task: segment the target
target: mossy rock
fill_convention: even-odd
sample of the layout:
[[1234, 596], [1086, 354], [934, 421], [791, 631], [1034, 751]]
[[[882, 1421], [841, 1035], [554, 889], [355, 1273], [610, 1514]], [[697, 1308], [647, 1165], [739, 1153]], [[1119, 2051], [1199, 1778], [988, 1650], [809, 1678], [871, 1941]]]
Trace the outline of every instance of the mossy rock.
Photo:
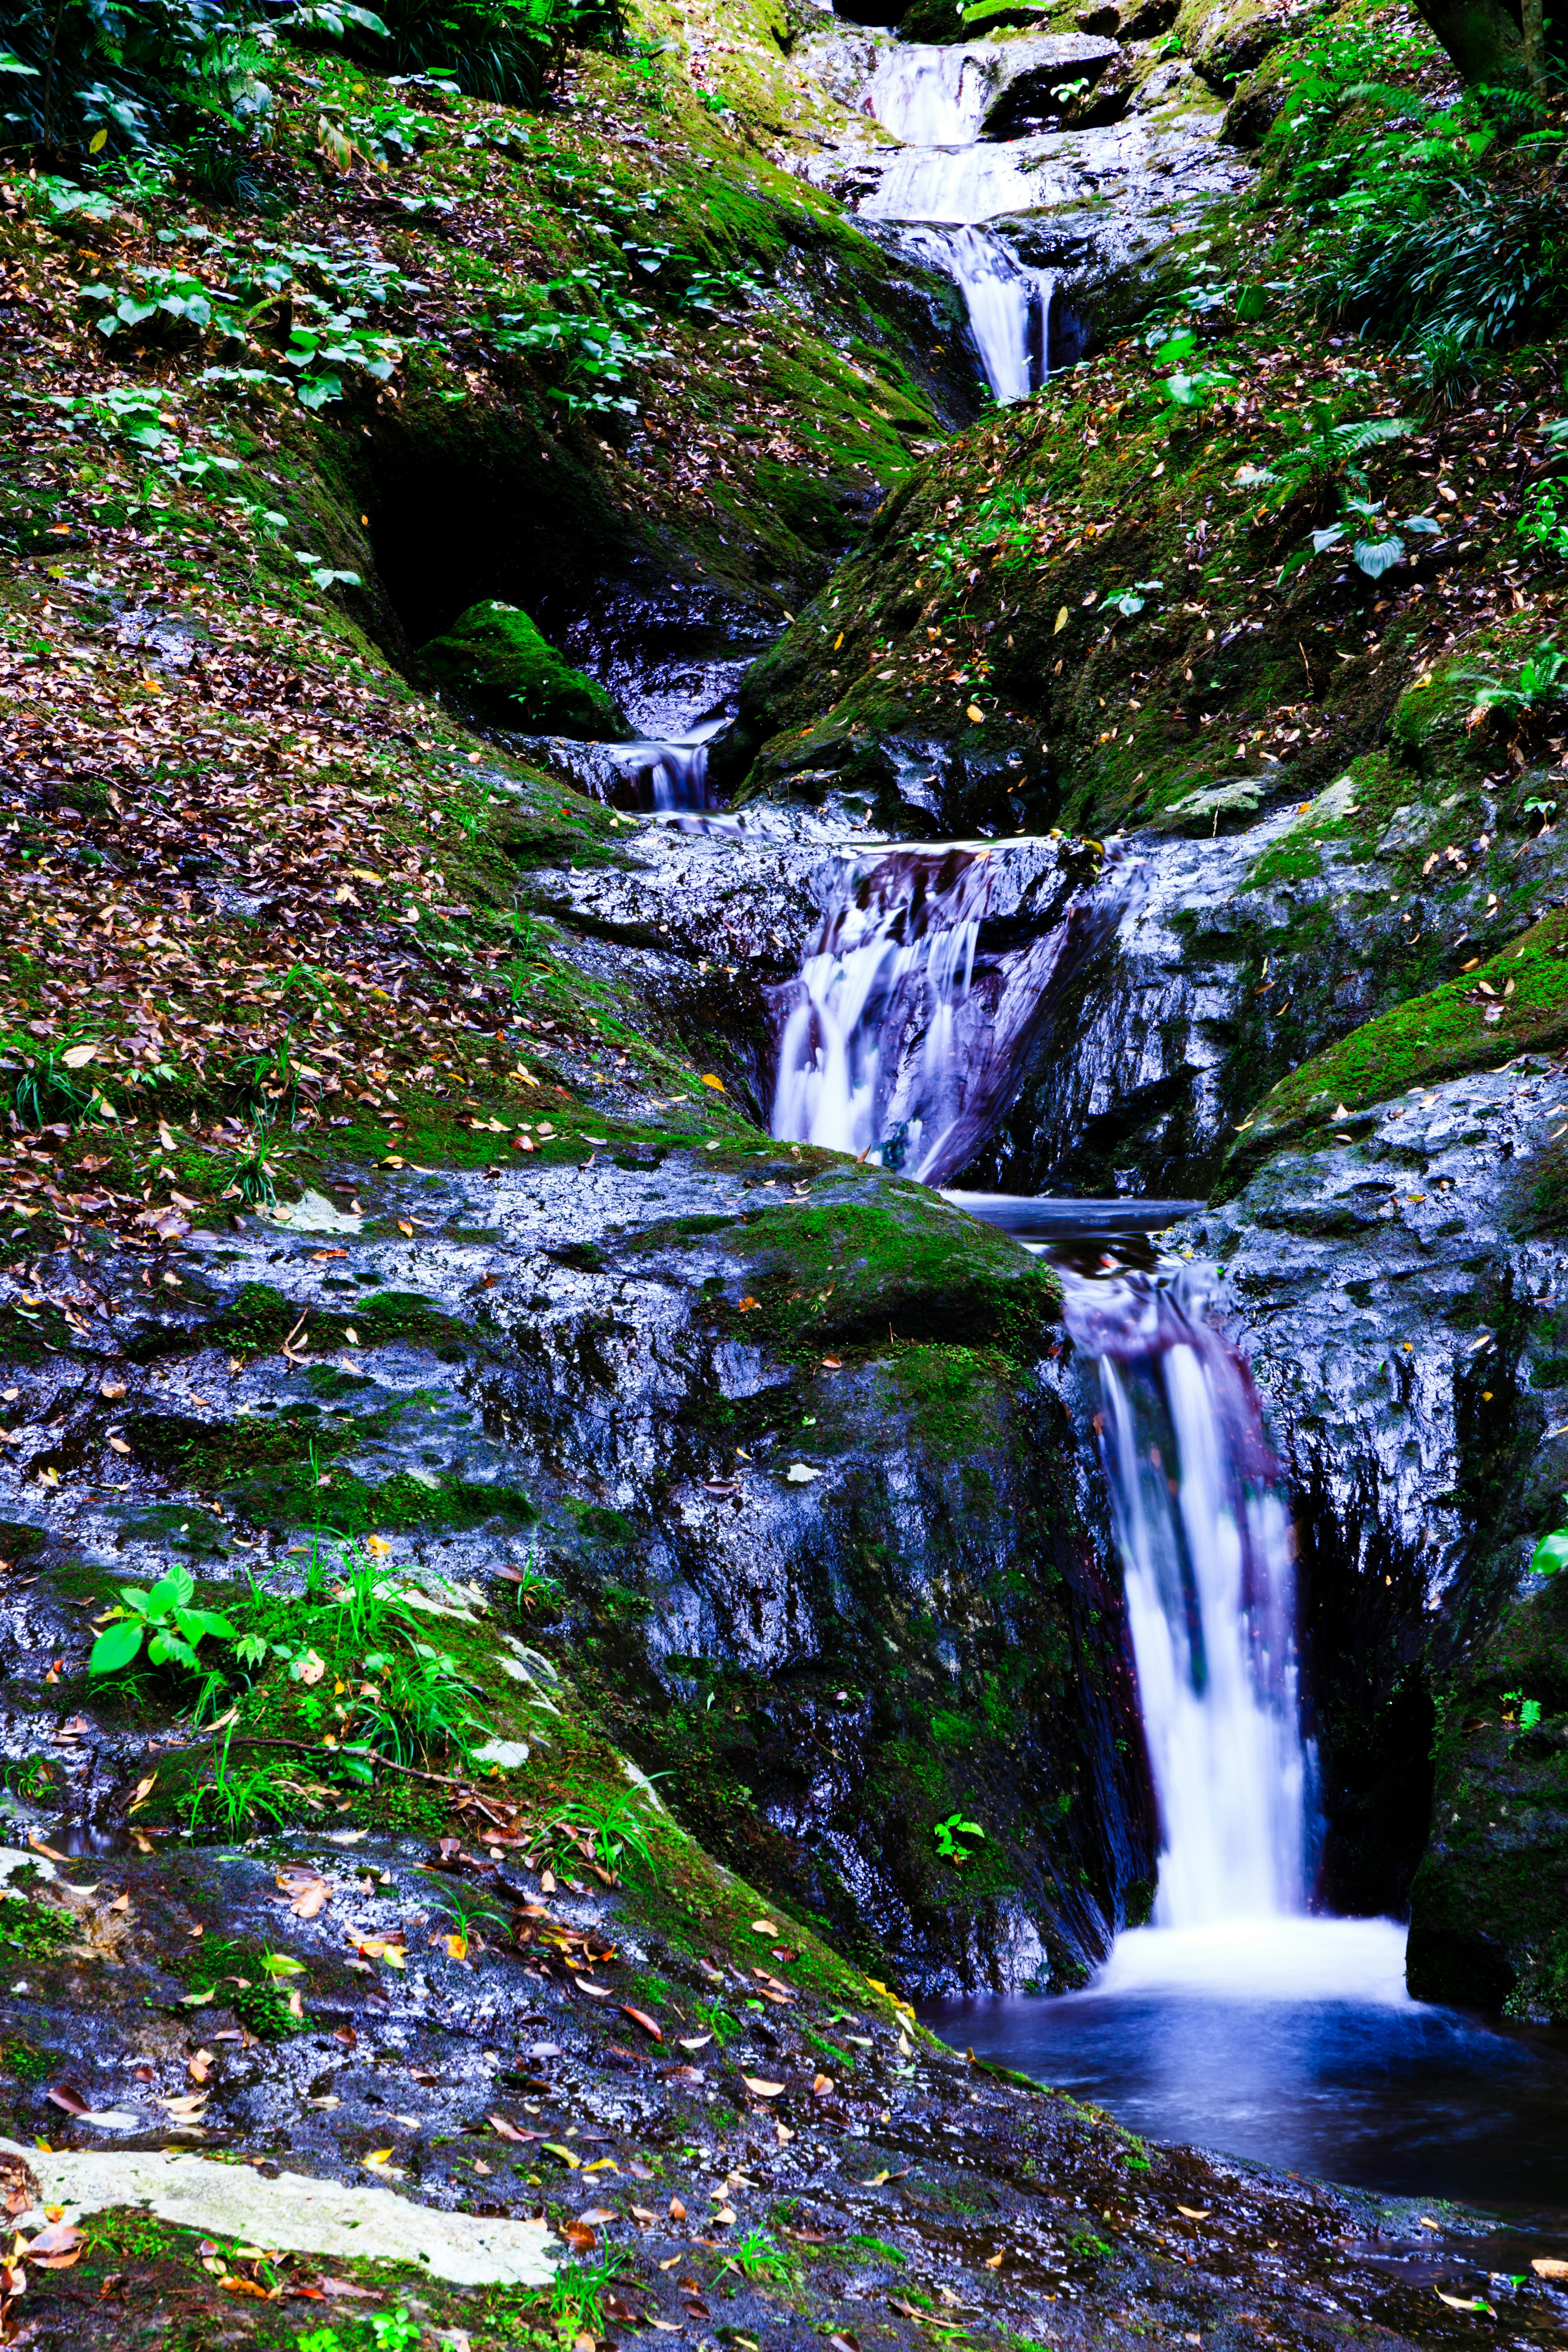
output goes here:
[[913, 4], [900, 22], [898, 29], [901, 37], [912, 43], [936, 44], [958, 41], [965, 37], [965, 12], [956, 0], [913, 0]]
[[597, 683], [568, 664], [523, 610], [494, 600], [471, 605], [446, 633], [421, 648], [421, 659], [431, 675], [486, 718], [529, 731], [609, 740], [626, 740], [634, 733], [608, 694]]
[[1174, 23], [1184, 53], [1211, 87], [1225, 96], [1245, 77], [1252, 74], [1286, 37], [1292, 26], [1289, 9], [1268, 0], [1185, 0]]

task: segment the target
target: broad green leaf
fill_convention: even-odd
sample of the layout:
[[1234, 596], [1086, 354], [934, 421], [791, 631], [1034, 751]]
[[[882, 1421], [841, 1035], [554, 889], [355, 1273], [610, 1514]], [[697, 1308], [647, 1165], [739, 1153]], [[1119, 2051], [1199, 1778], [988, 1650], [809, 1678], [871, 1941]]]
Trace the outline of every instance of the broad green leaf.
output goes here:
[[194, 1578], [183, 1565], [175, 1564], [155, 1583], [148, 1594], [149, 1613], [164, 1614], [174, 1609], [189, 1606], [195, 1590]]
[[149, 1643], [149, 1659], [155, 1665], [174, 1662], [194, 1670], [200, 1667], [196, 1651], [176, 1633], [164, 1630], [153, 1633]]
[[1405, 553], [1404, 543], [1396, 534], [1391, 533], [1377, 541], [1356, 541], [1352, 552], [1355, 564], [1369, 578], [1376, 580], [1403, 561]]
[[1568, 1564], [1568, 1529], [1557, 1529], [1545, 1535], [1537, 1545], [1531, 1558], [1531, 1566], [1532, 1572], [1542, 1574], [1553, 1574]]
[[89, 1661], [89, 1675], [96, 1675], [118, 1671], [130, 1664], [141, 1650], [143, 1637], [143, 1627], [140, 1622], [121, 1622], [107, 1628], [95, 1641]]

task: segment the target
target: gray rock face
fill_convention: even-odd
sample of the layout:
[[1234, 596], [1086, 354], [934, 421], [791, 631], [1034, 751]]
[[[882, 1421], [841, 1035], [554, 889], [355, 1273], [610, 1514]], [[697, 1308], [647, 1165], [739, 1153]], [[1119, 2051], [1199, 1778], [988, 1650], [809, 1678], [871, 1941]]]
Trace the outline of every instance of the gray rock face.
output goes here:
[[1321, 1753], [1324, 1893], [1346, 1908], [1398, 1908], [1426, 1842], [1433, 1696], [1524, 1581], [1531, 1547], [1568, 1479], [1568, 1352], [1558, 1143], [1568, 1112], [1568, 1073], [1530, 1056], [1507, 1067], [1423, 1089], [1347, 1119], [1316, 1149], [1279, 1153], [1227, 1206], [1194, 1222], [1186, 1246], [1220, 1263], [1218, 1315], [1251, 1361], [1271, 1433], [1296, 1490], [1309, 1696]]
[[[59, 1562], [145, 1577], [181, 1560], [213, 1591], [254, 1573], [283, 1578], [310, 1522], [387, 1528], [395, 1573], [440, 1578], [504, 1605], [500, 1566], [548, 1571], [565, 1595], [557, 1643], [579, 1690], [703, 1841], [932, 1990], [1079, 1982], [1143, 1888], [1152, 1861], [1135, 1707], [1121, 1636], [1120, 1586], [1074, 1391], [1059, 1384], [1056, 1285], [1034, 1258], [922, 1190], [763, 1140], [710, 1154], [641, 1148], [552, 1166], [359, 1180], [366, 1214], [330, 1236], [270, 1228], [193, 1237], [176, 1306], [153, 1307], [128, 1271], [88, 1352], [18, 1370], [0, 1507], [45, 1583], [5, 1602], [6, 1640], [18, 1661], [78, 1652], [81, 1628], [52, 1591]], [[83, 1837], [106, 1827], [146, 1745], [124, 1726], [94, 1738], [89, 1773], [67, 1799]], [[979, 1806], [990, 1826], [984, 1856], [963, 1877], [937, 1851], [934, 1823]], [[13, 1755], [36, 1740], [21, 1666], [2, 1732]], [[97, 1391], [110, 1363], [125, 1392], [108, 1415]]]

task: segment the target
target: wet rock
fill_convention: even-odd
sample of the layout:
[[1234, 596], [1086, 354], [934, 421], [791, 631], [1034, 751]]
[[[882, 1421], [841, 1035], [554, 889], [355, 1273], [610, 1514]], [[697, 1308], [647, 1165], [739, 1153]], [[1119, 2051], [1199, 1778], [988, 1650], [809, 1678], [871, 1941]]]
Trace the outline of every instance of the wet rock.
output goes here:
[[[1249, 1356], [1275, 1440], [1291, 1470], [1304, 1543], [1308, 1665], [1324, 1752], [1330, 1885], [1367, 1910], [1401, 1905], [1426, 1838], [1432, 1696], [1444, 1694], [1431, 1853], [1414, 1897], [1413, 1980], [1433, 1997], [1494, 2000], [1551, 1964], [1541, 1916], [1557, 1917], [1549, 1870], [1539, 1902], [1508, 1900], [1536, 1828], [1543, 1864], [1555, 1853], [1554, 1750], [1500, 1729], [1498, 1691], [1518, 1681], [1525, 1652], [1541, 1660], [1559, 1604], [1516, 1603], [1534, 1540], [1568, 1481], [1568, 1381], [1552, 1139], [1568, 1113], [1568, 1086], [1558, 1064], [1526, 1055], [1507, 1067], [1425, 1087], [1326, 1125], [1319, 1140], [1272, 1158], [1226, 1207], [1194, 1222], [1188, 1245], [1220, 1259], [1225, 1326]], [[1507, 1829], [1498, 1810], [1510, 1772], [1521, 1780]], [[1464, 1894], [1468, 1874], [1492, 1891], [1476, 1910]], [[1530, 1694], [1555, 1710], [1557, 1687], [1549, 1675]], [[1479, 1709], [1485, 1737], [1461, 1738], [1459, 1724]]]
[[1213, 89], [1224, 96], [1241, 77], [1251, 73], [1289, 37], [1303, 13], [1297, 0], [1184, 0], [1174, 24], [1184, 53]]

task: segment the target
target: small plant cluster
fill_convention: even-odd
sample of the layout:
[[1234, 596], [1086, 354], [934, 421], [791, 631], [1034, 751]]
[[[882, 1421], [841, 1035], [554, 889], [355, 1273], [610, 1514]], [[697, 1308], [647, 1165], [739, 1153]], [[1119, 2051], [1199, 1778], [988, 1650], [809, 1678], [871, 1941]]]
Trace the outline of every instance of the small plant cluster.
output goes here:
[[[446, 1761], [464, 1765], [489, 1729], [472, 1711], [479, 1690], [448, 1653], [426, 1639], [420, 1614], [377, 1556], [378, 1539], [334, 1544], [319, 1536], [310, 1551], [302, 1594], [275, 1591], [256, 1579], [227, 1614], [196, 1607], [190, 1572], [177, 1566], [149, 1591], [118, 1585], [89, 1658], [89, 1673], [126, 1685], [140, 1665], [202, 1677], [191, 1711], [196, 1724], [228, 1714], [211, 1782], [197, 1790], [190, 1802], [190, 1826], [216, 1823], [228, 1834], [240, 1834], [258, 1819], [276, 1823], [323, 1807], [334, 1790], [373, 1785], [380, 1763], [418, 1770]], [[251, 1759], [250, 1743], [257, 1738], [309, 1755], [321, 1780], [279, 1762]], [[232, 1756], [237, 1739], [247, 1760], [242, 1764]]]

